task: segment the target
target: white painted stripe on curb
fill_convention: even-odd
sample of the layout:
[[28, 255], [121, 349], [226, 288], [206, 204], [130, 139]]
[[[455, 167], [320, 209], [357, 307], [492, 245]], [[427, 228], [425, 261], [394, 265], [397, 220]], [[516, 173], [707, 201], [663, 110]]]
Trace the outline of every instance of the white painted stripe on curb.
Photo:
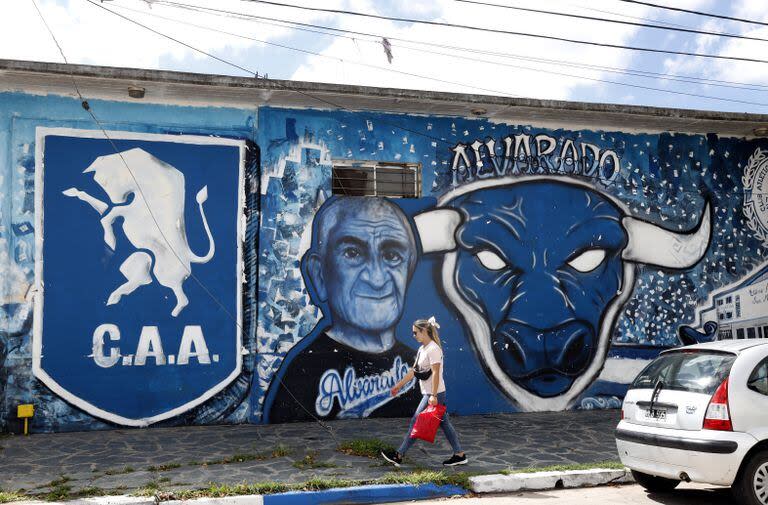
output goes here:
[[218, 498], [200, 498], [189, 500], [174, 500], [162, 502], [162, 505], [263, 505], [264, 501], [263, 495], [242, 495], [240, 496], [234, 496]]
[[568, 488], [596, 486], [611, 483], [625, 483], [633, 481], [627, 470], [605, 469], [592, 469], [588, 470], [577, 470], [558, 472], [545, 472], [525, 473], [506, 475], [499, 474], [470, 477], [471, 489], [477, 493], [488, 493], [511, 492], [525, 490], [546, 490], [561, 487]]

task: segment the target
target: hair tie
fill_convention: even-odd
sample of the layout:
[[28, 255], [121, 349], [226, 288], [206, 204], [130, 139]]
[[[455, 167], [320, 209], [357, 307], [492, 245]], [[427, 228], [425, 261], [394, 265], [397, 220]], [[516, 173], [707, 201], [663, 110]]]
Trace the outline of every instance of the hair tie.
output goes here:
[[440, 326], [437, 322], [434, 316], [432, 316], [428, 319], [428, 323], [433, 327], [439, 329], [440, 327]]

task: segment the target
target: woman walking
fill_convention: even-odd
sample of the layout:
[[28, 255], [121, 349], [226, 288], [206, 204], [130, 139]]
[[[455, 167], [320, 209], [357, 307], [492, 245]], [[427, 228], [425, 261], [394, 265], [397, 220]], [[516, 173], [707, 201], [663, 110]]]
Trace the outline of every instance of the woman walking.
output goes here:
[[[419, 385], [423, 397], [413, 416], [407, 433], [401, 445], [397, 451], [382, 452], [382, 456], [389, 462], [399, 467], [406, 453], [416, 440], [409, 436], [419, 414], [429, 405], [446, 405], [446, 390], [443, 377], [443, 355], [438, 332], [439, 326], [433, 316], [428, 320], [420, 319], [413, 323], [413, 336], [421, 345], [417, 352], [415, 365], [391, 390], [392, 397], [396, 395], [402, 387], [415, 377], [419, 380]], [[455, 453], [448, 459], [444, 461], [442, 465], [451, 466], [466, 464], [467, 460], [465, 453], [461, 449], [457, 434], [446, 412], [440, 425]]]

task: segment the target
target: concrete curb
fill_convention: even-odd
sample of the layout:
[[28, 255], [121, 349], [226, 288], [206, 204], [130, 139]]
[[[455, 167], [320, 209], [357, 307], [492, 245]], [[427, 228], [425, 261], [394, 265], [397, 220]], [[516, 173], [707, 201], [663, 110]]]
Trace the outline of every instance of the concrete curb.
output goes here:
[[[202, 498], [190, 500], [175, 500], [160, 502], [161, 505], [314, 505], [346, 503], [344, 504], [367, 504], [393, 502], [455, 496], [468, 494], [467, 490], [457, 486], [447, 485], [424, 484], [420, 485], [398, 484], [394, 485], [368, 485], [345, 488], [336, 488], [320, 491], [300, 491], [266, 495], [246, 495], [215, 498]], [[21, 501], [17, 505], [158, 505], [154, 497], [107, 496], [60, 502]]]
[[395, 485], [368, 485], [345, 488], [337, 488], [320, 491], [299, 491], [265, 495], [256, 495], [238, 496], [223, 498], [206, 498], [184, 501], [174, 501], [162, 502], [163, 505], [278, 505], [333, 504], [343, 503], [348, 504], [366, 504], [425, 499], [467, 494], [466, 490], [458, 486], [427, 484], [418, 485], [399, 484]]
[[476, 493], [497, 493], [523, 491], [545, 490], [563, 488], [589, 487], [615, 483], [632, 483], [633, 479], [629, 470], [603, 469], [598, 469], [527, 473], [505, 475], [499, 474], [470, 477], [471, 490]]
[[[339, 503], [354, 504], [381, 503], [455, 496], [468, 494], [467, 490], [457, 486], [428, 484], [417, 485], [395, 484], [393, 485], [370, 485], [342, 488], [336, 488], [320, 491], [299, 491], [265, 495], [246, 495], [215, 498], [202, 498], [190, 500], [174, 500], [161, 502], [162, 505], [272, 505], [335, 504]], [[545, 490], [564, 488], [589, 487], [610, 484], [630, 483], [634, 481], [628, 469], [601, 469], [597, 469], [550, 472], [521, 473], [508, 475], [498, 474], [470, 477], [471, 490], [477, 494]], [[158, 505], [153, 497], [135, 497], [122, 495], [86, 498], [63, 502], [22, 501], [17, 505]]]

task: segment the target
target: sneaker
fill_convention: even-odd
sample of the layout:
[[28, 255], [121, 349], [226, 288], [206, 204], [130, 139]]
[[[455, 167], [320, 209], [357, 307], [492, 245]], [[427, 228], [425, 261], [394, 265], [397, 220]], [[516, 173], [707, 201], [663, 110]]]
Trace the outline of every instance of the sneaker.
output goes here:
[[402, 456], [396, 451], [382, 451], [381, 454], [383, 458], [387, 461], [391, 463], [396, 467], [400, 467], [402, 463]]
[[466, 464], [468, 460], [467, 459], [466, 455], [460, 456], [454, 454], [452, 457], [446, 460], [442, 464], [445, 466], [453, 466]]

